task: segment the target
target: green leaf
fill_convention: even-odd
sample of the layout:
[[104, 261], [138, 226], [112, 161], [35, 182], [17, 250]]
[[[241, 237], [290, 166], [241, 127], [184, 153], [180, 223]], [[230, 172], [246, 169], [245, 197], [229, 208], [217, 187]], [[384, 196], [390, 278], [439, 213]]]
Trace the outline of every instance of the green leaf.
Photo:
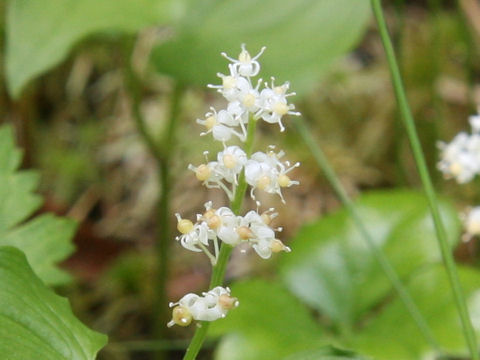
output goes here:
[[6, 58], [6, 70], [8, 90], [13, 97], [17, 98], [28, 81], [41, 74], [60, 62], [66, 57], [73, 46], [83, 38], [94, 33], [110, 31], [116, 31], [132, 33], [146, 26], [166, 21], [172, 17], [172, 13], [181, 8], [183, 2], [164, 0], [46, 0], [39, 1], [30, 0], [10, 0], [8, 5], [6, 29], [7, 35]]
[[74, 315], [71, 310], [67, 299], [60, 297], [47, 288], [33, 272], [22, 253], [15, 248], [2, 246], [0, 250], [0, 349], [2, 359], [17, 360], [32, 359], [67, 360], [94, 360], [96, 354], [107, 342], [106, 336], [92, 331], [83, 325]]
[[[282, 258], [281, 273], [290, 290], [307, 303], [329, 317], [340, 330], [349, 333], [358, 318], [377, 304], [391, 291], [390, 283], [380, 268], [363, 238], [351, 221], [346, 211], [342, 209], [311, 224], [303, 227], [291, 243], [292, 253]], [[438, 261], [441, 257], [439, 252], [427, 202], [422, 194], [410, 191], [380, 191], [362, 196], [355, 202], [358, 210], [376, 244], [382, 248], [401, 277], [405, 277], [426, 263]], [[446, 225], [449, 240], [453, 245], [459, 240], [460, 226], [457, 213], [453, 207], [441, 200], [441, 212]]]
[[368, 0], [310, 0], [288, 1], [267, 0], [221, 1], [204, 0], [193, 2], [183, 24], [177, 29], [178, 35], [171, 41], [163, 44], [154, 51], [154, 62], [160, 72], [171, 75], [182, 82], [204, 86], [208, 83], [219, 83], [216, 72], [227, 72], [227, 61], [218, 55], [223, 51], [233, 57], [237, 57], [241, 43], [245, 43], [252, 56], [263, 46], [268, 46], [265, 53], [261, 58], [263, 76], [267, 78], [274, 76], [280, 81], [291, 80], [293, 90], [299, 93], [309, 91], [332, 62], [350, 49], [361, 37], [366, 27], [370, 13]]
[[[369, 320], [349, 343], [357, 350], [380, 360], [424, 359], [431, 351], [412, 319], [406, 314], [404, 306], [398, 298], [382, 309], [378, 315]], [[467, 358], [468, 351], [465, 342], [462, 329], [445, 270], [441, 265], [432, 266], [416, 275], [408, 285], [408, 289], [419, 309], [427, 321], [436, 338], [445, 350], [450, 354]], [[477, 335], [480, 327], [480, 279], [478, 271], [469, 268], [459, 267], [459, 274], [464, 292], [466, 296], [474, 326], [477, 330]]]
[[24, 222], [41, 204], [41, 198], [33, 192], [38, 184], [38, 177], [36, 173], [29, 171], [17, 171], [21, 158], [21, 152], [15, 148], [13, 132], [11, 126], [1, 126], [0, 131], [0, 246], [5, 245], [15, 246], [25, 253], [31, 266], [39, 277], [48, 284], [53, 285], [64, 283], [69, 280], [69, 276], [54, 265], [64, 259], [73, 252], [74, 248], [71, 242], [76, 226], [73, 220], [58, 217], [48, 214], [42, 215], [28, 222]]
[[296, 353], [285, 358], [282, 360], [366, 360], [366, 358], [362, 357], [351, 352], [337, 349], [329, 346], [316, 350], [309, 350]]
[[218, 346], [215, 359], [220, 360], [226, 359], [231, 360], [251, 360], [280, 359], [291, 354], [308, 349], [317, 349], [326, 344], [320, 328], [311, 317], [307, 309], [285, 289], [279, 283], [271, 283], [259, 280], [236, 283], [232, 289], [233, 296], [238, 297], [240, 302], [239, 307], [229, 312], [226, 318], [212, 323], [209, 335], [216, 336], [227, 334], [222, 340]]

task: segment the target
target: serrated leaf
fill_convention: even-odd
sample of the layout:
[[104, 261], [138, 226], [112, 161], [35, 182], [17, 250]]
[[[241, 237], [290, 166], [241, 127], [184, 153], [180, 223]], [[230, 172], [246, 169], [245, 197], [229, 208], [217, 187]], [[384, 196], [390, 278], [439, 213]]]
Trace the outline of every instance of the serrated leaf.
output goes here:
[[0, 352], [2, 359], [11, 360], [41, 359], [56, 360], [95, 360], [96, 353], [106, 344], [107, 338], [103, 335], [90, 330], [75, 317], [71, 310], [67, 299], [60, 297], [47, 288], [39, 278], [34, 274], [22, 252], [12, 247], [0, 246]]
[[[405, 312], [404, 305], [396, 298], [393, 302], [389, 303], [374, 316], [350, 339], [349, 344], [362, 353], [369, 355], [379, 360], [423, 359], [432, 354], [432, 350], [425, 341], [414, 322]], [[438, 264], [428, 268], [413, 277], [406, 287], [428, 324], [438, 342], [447, 353], [461, 358], [468, 357], [468, 352], [459, 317], [454, 303], [450, 285], [444, 268]], [[478, 271], [464, 267], [458, 267], [459, 275], [475, 328], [480, 329], [479, 315], [480, 311], [480, 279]]]
[[277, 283], [271, 283], [259, 280], [236, 283], [232, 288], [232, 294], [240, 300], [239, 307], [229, 312], [226, 318], [212, 323], [209, 335], [216, 336], [228, 334], [221, 342], [216, 353], [216, 360], [254, 360], [277, 359], [305, 349], [316, 349], [325, 344], [326, 340], [323, 336], [320, 328], [311, 317], [307, 309], [282, 286]]
[[61, 261], [73, 252], [74, 248], [71, 242], [76, 226], [73, 220], [46, 214], [24, 223], [27, 218], [41, 205], [41, 198], [33, 192], [38, 185], [38, 174], [31, 171], [18, 171], [17, 169], [20, 164], [21, 152], [15, 148], [13, 132], [10, 126], [1, 126], [0, 131], [0, 246], [5, 245], [15, 246], [25, 253], [31, 266], [39, 277], [48, 284], [53, 285], [63, 283], [69, 280], [69, 276], [54, 265]]
[[[292, 253], [282, 258], [281, 273], [290, 290], [307, 303], [329, 317], [337, 327], [347, 331], [351, 330], [357, 319], [379, 302], [391, 291], [391, 284], [380, 268], [372, 253], [345, 210], [341, 210], [302, 228], [291, 243]], [[359, 197], [356, 203], [357, 208], [376, 244], [381, 247], [401, 277], [406, 277], [420, 267], [428, 263], [437, 261], [441, 258], [427, 202], [422, 194], [411, 191], [379, 191]], [[458, 215], [454, 208], [445, 201], [441, 201], [441, 210], [446, 226], [450, 243], [454, 244], [458, 241], [460, 230]]]
[[193, 2], [182, 25], [177, 28], [178, 35], [171, 41], [165, 43], [156, 49], [153, 59], [158, 71], [171, 75], [181, 82], [203, 86], [209, 83], [218, 83], [219, 79], [215, 77], [217, 72], [227, 72], [226, 60], [218, 55], [223, 51], [235, 58], [240, 51], [240, 44], [245, 43], [253, 56], [262, 46], [267, 46], [267, 50], [261, 59], [262, 75], [268, 78], [273, 75], [280, 81], [291, 81], [293, 90], [299, 93], [309, 91], [332, 62], [350, 49], [361, 37], [366, 27], [370, 14], [369, 0], [314, 0], [284, 1], [268, 0], [220, 1], [205, 0]]
[[6, 31], [7, 35], [6, 58], [6, 73], [8, 90], [13, 97], [17, 98], [28, 81], [49, 69], [63, 60], [74, 45], [83, 38], [94, 33], [112, 31], [131, 33], [149, 25], [163, 22], [170, 18], [175, 9], [181, 7], [182, 2], [165, 0], [46, 0], [39, 1], [30, 0], [10, 0], [7, 9]]

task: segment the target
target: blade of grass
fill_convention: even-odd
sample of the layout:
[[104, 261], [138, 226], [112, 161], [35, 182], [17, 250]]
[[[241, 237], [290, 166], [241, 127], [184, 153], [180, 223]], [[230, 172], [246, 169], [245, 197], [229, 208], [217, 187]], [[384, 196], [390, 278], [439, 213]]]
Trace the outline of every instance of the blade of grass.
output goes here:
[[452, 250], [447, 241], [446, 234], [439, 210], [437, 199], [427, 167], [411, 111], [408, 102], [392, 44], [383, 13], [381, 2], [380, 0], [371, 0], [372, 9], [378, 25], [380, 34], [385, 51], [390, 70], [397, 103], [404, 123], [418, 170], [430, 208], [444, 264], [447, 273], [454, 297], [455, 302], [462, 324], [464, 335], [473, 360], [479, 360], [478, 349], [475, 335], [466, 304], [465, 299], [453, 258]]
[[412, 318], [425, 339], [433, 349], [440, 353], [440, 347], [426, 321], [422, 315], [408, 292], [403, 285], [397, 273], [382, 250], [376, 245], [359, 214], [353, 202], [348, 195], [332, 167], [328, 161], [321, 148], [315, 141], [312, 136], [303, 119], [300, 117], [295, 120], [295, 124], [298, 131], [303, 140], [311, 152], [318, 165], [333, 188], [336, 194], [347, 210], [350, 216], [378, 262]]

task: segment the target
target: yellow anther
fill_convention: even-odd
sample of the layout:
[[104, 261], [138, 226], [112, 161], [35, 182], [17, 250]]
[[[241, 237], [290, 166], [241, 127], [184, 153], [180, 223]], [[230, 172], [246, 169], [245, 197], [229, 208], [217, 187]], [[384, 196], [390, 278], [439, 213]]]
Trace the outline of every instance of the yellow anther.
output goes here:
[[281, 102], [277, 102], [273, 107], [273, 111], [277, 114], [281, 116], [282, 116], [288, 113], [289, 109], [289, 107], [285, 104]]
[[273, 253], [277, 253], [283, 251], [288, 251], [289, 248], [283, 244], [283, 242], [278, 239], [274, 239], [270, 245], [270, 247]]
[[186, 219], [180, 219], [177, 224], [177, 228], [180, 233], [185, 234], [189, 233], [193, 230], [194, 226], [192, 222], [190, 220]]
[[234, 308], [238, 306], [239, 303], [237, 298], [232, 297], [226, 294], [221, 294], [223, 295], [220, 295], [218, 302], [223, 309], [229, 310]]
[[276, 94], [280, 95], [284, 93], [285, 92], [284, 87], [285, 86], [276, 86], [278, 87], [274, 87], [273, 89]]
[[189, 310], [186, 308], [182, 306], [177, 306], [173, 309], [172, 314], [172, 321], [176, 324], [184, 327], [189, 325], [192, 321], [192, 316]]
[[209, 167], [205, 164], [200, 164], [195, 171], [196, 178], [200, 181], [204, 181], [208, 180], [211, 174], [211, 171]]
[[255, 104], [256, 97], [252, 94], [247, 94], [243, 99], [243, 105], [248, 108], [254, 106]]
[[280, 175], [278, 179], [278, 183], [280, 186], [281, 187], [288, 187], [290, 185], [291, 181], [289, 177], [287, 175], [283, 174], [281, 175]]
[[262, 190], [264, 190], [269, 184], [270, 186], [270, 179], [267, 175], [263, 176], [257, 181], [257, 187]]
[[230, 154], [225, 154], [223, 157], [223, 162], [226, 167], [230, 169], [233, 169], [236, 165], [236, 160], [234, 156]]
[[205, 127], [209, 130], [213, 128], [216, 124], [216, 118], [213, 116], [209, 116], [205, 121]]
[[222, 222], [220, 217], [218, 215], [214, 215], [207, 219], [207, 225], [212, 229], [216, 229], [220, 227]]
[[245, 226], [242, 226], [238, 228], [236, 230], [241, 239], [246, 240], [253, 238], [254, 236], [253, 232], [249, 228]]

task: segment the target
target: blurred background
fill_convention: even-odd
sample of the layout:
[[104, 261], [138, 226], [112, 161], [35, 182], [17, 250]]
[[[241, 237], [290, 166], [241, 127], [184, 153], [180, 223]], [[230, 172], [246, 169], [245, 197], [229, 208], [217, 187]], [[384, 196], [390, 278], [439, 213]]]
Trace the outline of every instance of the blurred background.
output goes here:
[[[56, 289], [71, 300], [75, 314], [92, 328], [109, 335], [110, 341], [98, 359], [180, 359], [194, 328], [164, 328], [170, 316], [166, 301], [175, 301], [188, 292], [203, 292], [209, 285], [210, 265], [206, 257], [186, 251], [175, 241], [175, 211], [192, 220], [208, 199], [220, 206], [228, 202], [222, 193], [203, 188], [186, 166], [204, 161], [203, 150], [216, 151], [221, 147], [208, 136], [200, 137], [201, 127], [194, 121], [204, 116], [210, 106], [220, 109], [226, 104], [219, 94], [205, 85], [220, 83], [216, 72], [227, 73], [227, 61], [219, 55], [222, 50], [236, 58], [243, 42], [253, 56], [264, 45], [268, 48], [260, 59], [263, 79], [275, 76], [278, 82], [289, 81], [297, 96], [291, 98], [352, 197], [371, 190], [420, 187], [418, 176], [397, 112], [385, 56], [367, 0], [275, 1], [101, 0], [48, 0], [43, 1], [11, 0], [0, 2], [1, 24], [0, 122], [13, 124], [19, 145], [24, 150], [23, 168], [40, 170], [41, 178], [40, 192], [45, 200], [42, 212], [52, 212], [75, 219], [79, 224], [74, 240], [77, 250], [61, 264], [75, 280]], [[480, 4], [479, 0], [443, 1], [384, 0], [387, 19], [430, 170], [438, 191], [461, 209], [480, 200], [479, 182], [461, 186], [444, 180], [436, 169], [438, 140], [450, 141], [458, 131], [468, 131], [468, 116], [474, 114], [480, 101]], [[302, 162], [293, 177], [302, 183], [285, 191], [286, 207], [276, 198], [264, 197], [265, 207], [275, 206], [280, 214], [276, 223], [284, 228], [281, 239], [289, 243], [302, 225], [340, 208], [340, 204], [289, 119], [285, 120], [287, 131], [281, 134], [276, 126], [261, 123], [255, 149], [262, 150], [271, 143], [286, 151], [289, 160]], [[253, 253], [234, 252], [227, 274], [229, 284], [250, 278], [277, 279], [278, 258], [263, 262]], [[458, 261], [475, 266], [478, 262], [476, 239], [457, 248]], [[243, 359], [224, 355], [218, 348], [220, 329], [207, 343], [200, 359]], [[280, 357], [263, 354], [258, 359], [275, 359]]]

